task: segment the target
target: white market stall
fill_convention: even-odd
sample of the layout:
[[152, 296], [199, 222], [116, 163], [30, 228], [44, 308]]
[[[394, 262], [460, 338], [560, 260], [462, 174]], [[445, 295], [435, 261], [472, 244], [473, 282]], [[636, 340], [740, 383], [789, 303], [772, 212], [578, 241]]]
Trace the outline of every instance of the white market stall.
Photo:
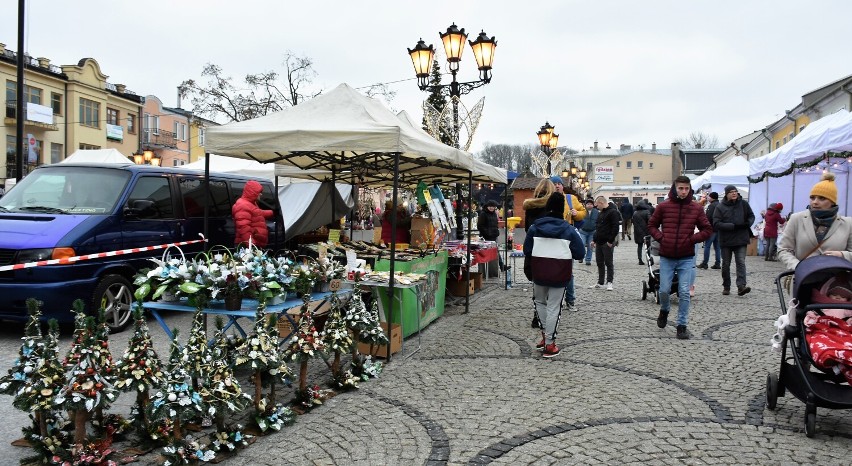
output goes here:
[[748, 178], [750, 167], [750, 162], [741, 156], [735, 156], [726, 163], [702, 175], [691, 183], [694, 190], [702, 188], [709, 191], [714, 191], [721, 194], [727, 185], [735, 185], [743, 198], [749, 199], [749, 183]]
[[849, 205], [852, 200], [849, 174], [852, 145], [852, 113], [841, 110], [814, 122], [809, 125], [791, 141], [765, 156], [751, 160], [750, 177], [752, 192], [750, 203], [756, 212], [764, 209], [769, 203], [782, 202], [785, 206], [785, 210], [796, 211], [806, 208], [811, 187], [821, 179], [823, 169], [835, 173], [839, 196], [840, 212], [844, 215], [849, 215]]
[[109, 149], [83, 150], [78, 150], [59, 163], [91, 164], [133, 164], [132, 160], [116, 149], [111, 148]]
[[[379, 102], [359, 93], [344, 83], [332, 90], [297, 106], [248, 121], [237, 122], [209, 129], [206, 149], [220, 155], [306, 169], [329, 170], [333, 181], [339, 176], [354, 177], [363, 185], [393, 186], [392, 208], [396, 209], [399, 186], [416, 186], [419, 181], [467, 182], [470, 193], [473, 182], [506, 183], [506, 171], [474, 162], [471, 154], [443, 144], [412, 124], [409, 118], [400, 118]], [[395, 272], [395, 238], [390, 245], [390, 274]], [[393, 295], [394, 281], [390, 281], [389, 294]], [[392, 299], [388, 316], [394, 315]], [[395, 216], [392, 228], [396, 229]]]

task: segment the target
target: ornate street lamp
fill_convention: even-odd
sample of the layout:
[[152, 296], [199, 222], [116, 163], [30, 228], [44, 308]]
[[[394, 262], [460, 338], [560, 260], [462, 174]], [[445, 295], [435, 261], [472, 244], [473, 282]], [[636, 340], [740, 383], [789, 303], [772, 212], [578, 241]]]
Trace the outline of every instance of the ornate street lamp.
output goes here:
[[146, 150], [141, 153], [135, 153], [132, 155], [134, 163], [138, 165], [144, 165], [161, 166], [161, 157], [154, 154], [154, 152], [150, 150]]
[[559, 135], [554, 133], [555, 127], [546, 122], [536, 134], [538, 138], [542, 152], [546, 154], [547, 158], [547, 170], [546, 175], [550, 176], [552, 167], [550, 158], [553, 152], [558, 146]]

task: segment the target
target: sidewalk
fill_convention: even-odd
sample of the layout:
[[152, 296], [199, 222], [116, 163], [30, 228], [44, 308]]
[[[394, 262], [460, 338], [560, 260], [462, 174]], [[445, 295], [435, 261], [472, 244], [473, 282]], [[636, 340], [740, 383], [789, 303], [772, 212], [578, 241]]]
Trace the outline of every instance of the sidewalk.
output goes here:
[[[635, 243], [625, 241], [616, 250], [615, 291], [588, 290], [597, 277], [597, 266], [576, 265], [578, 313], [563, 313], [557, 340], [563, 352], [552, 360], [543, 359], [534, 348], [539, 332], [529, 327], [532, 314], [531, 288], [520, 283], [505, 291], [493, 279], [471, 298], [470, 312], [463, 315], [463, 307], [452, 307], [422, 333], [422, 350], [409, 359], [395, 357], [379, 378], [362, 384], [359, 390], [338, 395], [279, 432], [265, 437], [220, 464], [280, 465], [349, 464], [377, 465], [412, 464], [702, 464], [706, 463], [765, 464], [771, 463], [848, 464], [852, 449], [852, 414], [843, 411], [817, 410], [817, 437], [808, 440], [804, 433], [804, 404], [790, 395], [779, 399], [776, 412], [764, 409], [766, 374], [778, 370], [780, 356], [772, 351], [769, 342], [780, 307], [772, 282], [783, 266], [757, 257], [746, 258], [752, 292], [743, 297], [723, 295], [719, 270], [699, 270], [689, 327], [693, 339], [676, 340], [674, 327], [656, 328], [657, 304], [639, 299], [648, 267], [637, 265]], [[7, 446], [27, 417], [11, 408], [11, 398], [5, 398], [1, 412], [19, 423], [3, 430], [6, 459], [28, 456], [29, 450]], [[311, 380], [323, 384], [329, 377], [319, 366], [311, 366]], [[4, 355], [21, 343], [5, 338]], [[124, 350], [123, 342], [114, 341], [113, 353]], [[149, 454], [141, 464], [154, 460]]]

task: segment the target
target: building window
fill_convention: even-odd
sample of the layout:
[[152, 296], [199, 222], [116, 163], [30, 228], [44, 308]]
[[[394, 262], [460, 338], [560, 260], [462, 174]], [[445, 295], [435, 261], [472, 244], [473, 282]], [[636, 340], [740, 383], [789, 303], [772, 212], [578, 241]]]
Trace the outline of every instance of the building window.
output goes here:
[[6, 135], [6, 155], [7, 159], [6, 170], [6, 178], [16, 178], [16, 164], [10, 162], [17, 159], [14, 158], [16, 153], [15, 143], [16, 137], [13, 135]]
[[801, 125], [799, 128], [799, 133], [800, 133], [805, 129], [805, 125]]
[[787, 139], [786, 135], [782, 140], [782, 144], [786, 144], [787, 140]]
[[84, 98], [80, 98], [80, 116], [79, 121], [81, 125], [99, 129], [99, 108], [100, 104], [97, 102], [89, 100]]
[[115, 109], [107, 108], [107, 123], [111, 125], [119, 125], [119, 111]]
[[136, 116], [132, 114], [128, 114], [127, 119], [127, 130], [129, 134], [136, 134], [136, 128], [135, 124], [136, 120]]
[[87, 144], [83, 143], [79, 143], [79, 149], [84, 150], [96, 150], [101, 149], [101, 146]]
[[632, 167], [632, 163], [631, 161], [627, 161], [626, 163], [626, 167], [627, 169], [631, 169]]
[[[41, 105], [42, 99], [41, 100], [42, 90], [28, 85], [24, 85], [24, 101]], [[6, 80], [6, 97], [7, 105], [16, 103], [17, 97], [17, 83], [14, 81]]]
[[780, 146], [780, 141], [776, 141], [775, 145], [775, 149], [778, 149]]
[[653, 162], [649, 162], [649, 169], [653, 169], [654, 168], [654, 164]]
[[59, 163], [63, 158], [63, 144], [51, 143], [51, 158], [50, 163], [52, 164]]
[[636, 176], [632, 177], [632, 184], [635, 185], [639, 185], [640, 183], [640, 177]]
[[205, 128], [199, 127], [198, 145], [203, 147], [205, 144], [205, 139], [206, 133]]
[[620, 167], [620, 161], [616, 161], [616, 166], [617, 168]]
[[637, 161], [637, 167], [638, 169], [642, 169], [643, 167], [643, 161]]
[[181, 140], [186, 141], [187, 139], [187, 125], [182, 123], [180, 126], [181, 126]]
[[62, 95], [58, 93], [51, 93], [51, 105], [53, 110], [53, 114], [61, 116], [62, 114]]
[[174, 123], [173, 121], [173, 132], [176, 139], [179, 139], [179, 124], [176, 120]]

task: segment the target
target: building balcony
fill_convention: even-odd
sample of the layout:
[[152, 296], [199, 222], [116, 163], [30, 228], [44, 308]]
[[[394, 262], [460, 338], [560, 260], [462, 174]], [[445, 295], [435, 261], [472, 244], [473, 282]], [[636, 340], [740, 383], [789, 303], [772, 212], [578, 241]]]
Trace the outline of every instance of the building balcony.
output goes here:
[[[56, 119], [55, 115], [51, 115], [45, 119], [45, 115], [40, 115], [39, 117], [41, 121], [35, 121], [29, 118], [28, 115], [27, 108], [24, 106], [24, 126], [27, 127], [38, 128], [53, 131], [58, 131], [59, 127], [56, 123]], [[4, 123], [7, 126], [14, 126], [16, 123], [16, 118], [17, 106], [14, 101], [7, 102]]]
[[160, 130], [144, 129], [141, 135], [143, 148], [177, 148], [178, 140], [175, 133], [168, 131]]

